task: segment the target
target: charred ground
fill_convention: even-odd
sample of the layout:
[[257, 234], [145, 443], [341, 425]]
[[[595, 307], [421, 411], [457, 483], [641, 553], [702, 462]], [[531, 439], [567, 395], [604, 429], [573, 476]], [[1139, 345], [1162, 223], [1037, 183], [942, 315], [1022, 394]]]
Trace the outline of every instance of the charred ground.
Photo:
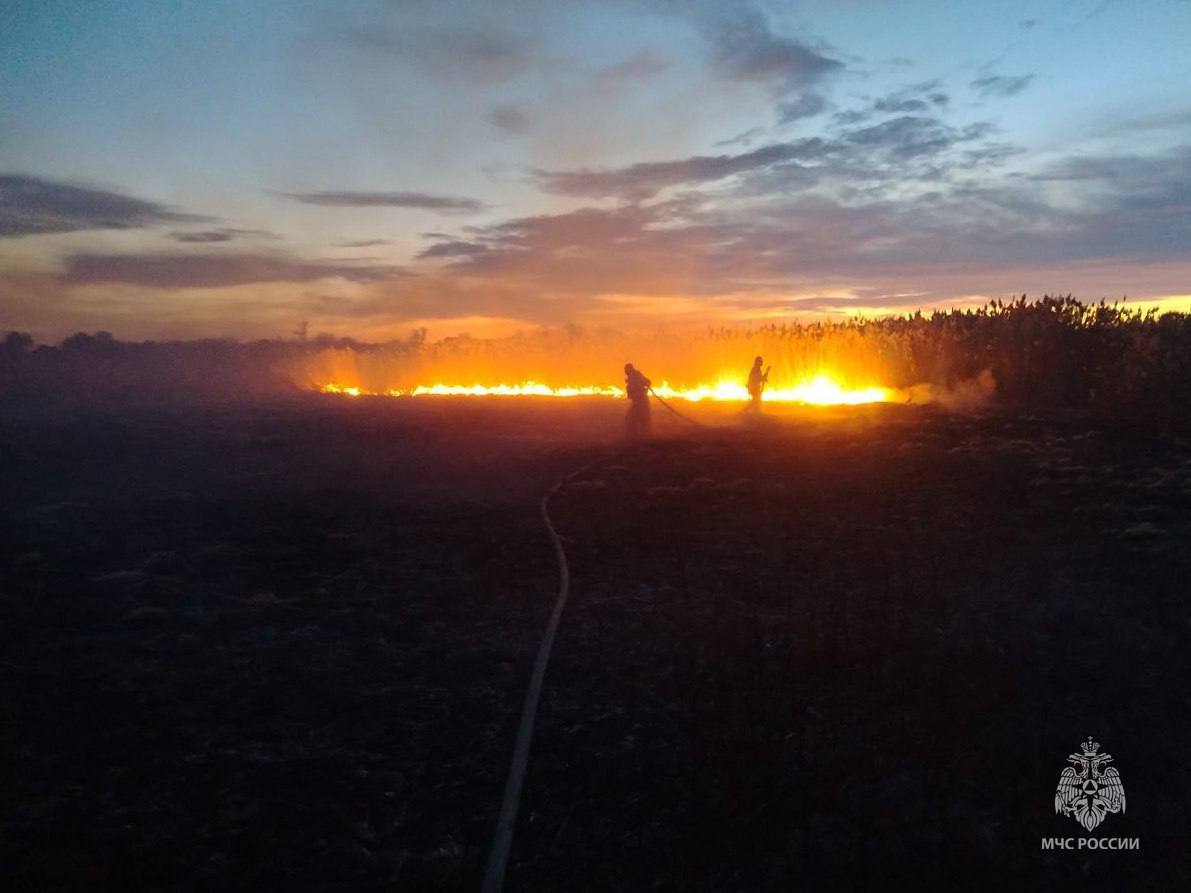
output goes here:
[[[998, 880], [1059, 889], [1086, 877], [1173, 887], [1191, 881], [1181, 749], [1188, 731], [1191, 452], [1176, 431], [1081, 419], [891, 406], [792, 413], [744, 427], [724, 408], [703, 411], [710, 430], [659, 418], [659, 441], [617, 452], [620, 404], [601, 401], [307, 400], [183, 408], [11, 409], [0, 426], [3, 502], [0, 512], [0, 675], [5, 706], [2, 822], [5, 871], [20, 889], [475, 889], [493, 824], [529, 667], [554, 594], [556, 567], [536, 514], [536, 496], [561, 474], [603, 455], [604, 461], [553, 500], [575, 584], [547, 682], [509, 875], [511, 889], [781, 889], [844, 880], [878, 883], [895, 864], [948, 889]], [[1097, 832], [1142, 838], [1134, 853], [1040, 853], [1039, 840], [1080, 830], [1050, 805], [1065, 757], [1090, 732], [1117, 758], [1130, 804]]]

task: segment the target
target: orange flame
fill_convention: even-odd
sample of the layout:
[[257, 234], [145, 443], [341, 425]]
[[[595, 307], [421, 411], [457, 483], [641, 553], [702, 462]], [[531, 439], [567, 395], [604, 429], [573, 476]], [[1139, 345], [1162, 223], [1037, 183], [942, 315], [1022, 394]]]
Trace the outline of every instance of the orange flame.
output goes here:
[[[520, 396], [553, 397], [602, 396], [622, 399], [625, 395], [623, 388], [608, 385], [552, 387], [532, 380], [515, 384], [471, 385], [432, 384], [384, 391], [367, 391], [355, 386], [345, 386], [332, 382], [319, 387], [320, 392], [357, 397], [362, 395], [377, 396]], [[854, 389], [844, 388], [827, 375], [821, 374], [809, 380], [790, 387], [767, 388], [762, 395], [763, 402], [821, 405], [854, 405], [893, 401], [896, 397], [894, 390], [876, 386]], [[724, 380], [714, 385], [700, 385], [689, 388], [674, 388], [665, 381], [653, 388], [661, 398], [691, 401], [742, 402], [749, 400], [747, 389], [737, 382]]]

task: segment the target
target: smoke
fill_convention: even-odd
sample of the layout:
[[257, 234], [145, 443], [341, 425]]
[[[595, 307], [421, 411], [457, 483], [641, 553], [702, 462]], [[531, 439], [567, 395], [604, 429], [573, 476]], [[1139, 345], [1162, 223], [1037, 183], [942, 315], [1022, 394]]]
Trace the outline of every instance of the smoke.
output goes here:
[[974, 377], [958, 380], [950, 384], [932, 384], [924, 382], [898, 389], [899, 399], [903, 402], [917, 404], [935, 403], [949, 410], [959, 412], [972, 412], [980, 410], [990, 404], [996, 395], [997, 383], [992, 370], [987, 368], [982, 370]]
[[883, 339], [871, 335], [860, 325], [697, 330], [657, 329], [646, 332], [589, 331], [573, 327], [546, 329], [495, 340], [454, 338], [431, 344], [418, 341], [372, 349], [348, 346], [323, 349], [294, 370], [294, 380], [300, 387], [317, 388], [331, 383], [377, 393], [432, 384], [491, 385], [532, 381], [554, 387], [579, 386], [616, 386], [623, 382], [623, 364], [631, 362], [655, 382], [682, 388], [745, 380], [755, 355], [771, 368], [769, 383], [774, 388], [792, 387], [826, 374], [843, 388], [904, 387], [910, 383]]
[[974, 378], [958, 382], [950, 388], [935, 389], [934, 400], [948, 409], [959, 411], [975, 411], [985, 406], [995, 397], [997, 384], [991, 369], [984, 369]]

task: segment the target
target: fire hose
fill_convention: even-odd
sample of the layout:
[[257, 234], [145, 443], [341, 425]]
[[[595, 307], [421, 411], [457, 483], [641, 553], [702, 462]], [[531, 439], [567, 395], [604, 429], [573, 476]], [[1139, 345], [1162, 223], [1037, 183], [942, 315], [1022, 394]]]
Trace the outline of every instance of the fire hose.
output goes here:
[[[561, 478], [550, 487], [539, 501], [540, 516], [552, 543], [559, 568], [559, 589], [536, 658], [524, 700], [512, 758], [507, 776], [499, 815], [483, 878], [482, 893], [500, 893], [503, 887], [529, 755], [545, 675], [562, 615], [569, 597], [570, 585], [569, 567], [564, 547], [551, 519], [548, 506], [550, 498], [564, 488], [566, 484], [600, 464], [620, 454], [619, 450], [611, 455], [600, 456]], [[674, 415], [698, 427], [707, 427], [676, 409], [650, 388], [649, 393]]]
[[649, 393], [663, 405], [666, 409], [679, 418], [689, 423], [698, 427], [706, 427], [704, 424], [688, 416], [676, 409], [654, 391], [651, 386]]
[[504, 790], [501, 807], [485, 871], [482, 888], [483, 893], [498, 893], [502, 890], [527, 765], [536, 716], [548, 663], [562, 614], [569, 596], [570, 584], [569, 568], [563, 544], [554, 526], [548, 510], [549, 499], [568, 483], [602, 462], [619, 455], [619, 451], [610, 455], [598, 457], [560, 479], [542, 496], [539, 505], [540, 515], [552, 543], [559, 568], [559, 590], [539, 648], [524, 701], [513, 754]]

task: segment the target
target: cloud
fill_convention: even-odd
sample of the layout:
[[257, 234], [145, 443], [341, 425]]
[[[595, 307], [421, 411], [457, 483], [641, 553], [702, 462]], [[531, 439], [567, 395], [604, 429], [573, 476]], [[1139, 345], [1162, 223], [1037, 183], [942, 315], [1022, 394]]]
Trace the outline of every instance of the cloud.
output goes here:
[[1191, 149], [1185, 146], [1169, 152], [1150, 156], [1085, 156], [1066, 159], [1029, 178], [1030, 184], [1061, 183], [1065, 195], [1079, 197], [1074, 209], [1065, 214], [1081, 227], [1084, 252], [1096, 256], [1137, 255], [1155, 258], [1191, 258]]
[[913, 116], [906, 115], [891, 119], [875, 125], [850, 132], [844, 139], [856, 145], [880, 149], [895, 157], [906, 159], [938, 154], [961, 142], [967, 142], [980, 139], [992, 132], [991, 124], [978, 123], [959, 129], [950, 126], [933, 117]]
[[730, 138], [718, 141], [713, 145], [720, 147], [735, 145], [750, 145], [757, 138], [765, 133], [765, 128], [761, 127], [753, 127], [741, 132]]
[[210, 255], [196, 254], [162, 253], [158, 254], [77, 254], [69, 257], [60, 281], [69, 286], [118, 283], [166, 289], [197, 288], [215, 288], [269, 282], [306, 282], [330, 278], [339, 278], [358, 283], [390, 280], [407, 274], [401, 267], [298, 259], [285, 256], [248, 253]]
[[533, 171], [545, 191], [569, 195], [634, 199], [646, 198], [667, 187], [705, 183], [776, 163], [818, 154], [823, 141], [816, 138], [767, 145], [748, 152], [734, 155], [697, 156], [671, 161], [638, 163], [627, 167], [610, 169], [581, 169], [569, 171]]
[[963, 153], [963, 162], [962, 166], [970, 168], [992, 167], [1002, 165], [1011, 158], [1023, 155], [1026, 150], [1018, 146], [1004, 143], [989, 142], [971, 149], [966, 149]]
[[1168, 131], [1175, 141], [1185, 143], [1191, 140], [1191, 109], [1170, 112], [1143, 113], [1139, 115], [1118, 116], [1104, 122], [1089, 134], [1093, 136], [1117, 136], [1125, 134], [1135, 137], [1143, 133], [1149, 135], [1156, 131]]
[[798, 120], [815, 116], [826, 109], [828, 103], [821, 95], [811, 92], [804, 92], [793, 99], [778, 103], [778, 125], [788, 124]]
[[1168, 153], [1151, 156], [1120, 155], [1082, 156], [1070, 157], [1054, 163], [1042, 172], [1031, 176], [1036, 180], [1099, 180], [1113, 184], [1124, 193], [1151, 192], [1157, 189], [1164, 191], [1173, 184], [1184, 188], [1191, 180], [1188, 169], [1191, 164], [1191, 147], [1185, 146]]
[[[1191, 149], [1150, 156], [1080, 156], [1051, 165], [1032, 176], [972, 177], [961, 168], [971, 130], [935, 123], [857, 130], [801, 149], [816, 158], [804, 164], [818, 177], [838, 177], [811, 191], [754, 190], [751, 176], [785, 177], [803, 161], [787, 161], [749, 171], [741, 182], [717, 191], [713, 202], [688, 193], [656, 201], [522, 217], [435, 234], [416, 276], [394, 267], [258, 254], [200, 255], [80, 255], [70, 259], [56, 287], [72, 286], [61, 299], [83, 309], [95, 298], [81, 287], [116, 282], [168, 290], [276, 283], [277, 293], [301, 292], [288, 284], [326, 279], [349, 280], [353, 287], [333, 313], [347, 322], [478, 316], [514, 317], [542, 323], [640, 318], [669, 300], [680, 301], [687, 315], [760, 312], [827, 311], [847, 306], [847, 295], [864, 307], [929, 306], [958, 296], [1063, 289], [1094, 299], [1105, 294], [1175, 293], [1191, 269]], [[949, 149], [889, 165], [906, 146], [919, 147], [921, 129], [943, 128]], [[902, 171], [944, 167], [943, 175], [926, 189], [907, 189]], [[857, 177], [887, 178], [889, 190], [842, 192]], [[950, 176], [941, 159], [954, 156], [960, 166]], [[12, 285], [13, 294], [30, 294], [28, 281]]]
[[951, 97], [940, 89], [940, 83], [937, 79], [908, 85], [870, 102], [860, 108], [846, 110], [835, 115], [835, 121], [844, 124], [855, 124], [885, 114], [923, 114], [948, 105]]
[[208, 222], [214, 218], [176, 212], [163, 205], [104, 190], [83, 187], [17, 174], [0, 174], [0, 238], [96, 229], [136, 229], [167, 223]]
[[[941, 161], [948, 152], [961, 144], [978, 142], [991, 134], [992, 126], [982, 121], [957, 129], [932, 116], [903, 115], [866, 127], [845, 129], [833, 138], [811, 137], [769, 144], [744, 153], [698, 156], [669, 161], [643, 162], [621, 168], [556, 171], [535, 170], [533, 174], [545, 191], [568, 195], [640, 201], [670, 187], [692, 187], [743, 174], [751, 174], [779, 167], [786, 184], [809, 185], [826, 175], [893, 180], [922, 177], [924, 172], [909, 165]], [[990, 163], [996, 158], [990, 153], [983, 158]], [[940, 169], [931, 169], [931, 176], [939, 177]], [[1008, 157], [1002, 147], [999, 158]]]
[[488, 248], [485, 244], [456, 240], [450, 240], [429, 247], [418, 254], [417, 259], [467, 257], [474, 257], [487, 252]]
[[[485, 306], [487, 289], [523, 295], [518, 312], [532, 317], [556, 312], [546, 308], [554, 298], [571, 300], [571, 309], [596, 306], [602, 295], [705, 298], [713, 302], [726, 295], [818, 292], [833, 281], [872, 291], [865, 305], [880, 306], [888, 294], [891, 307], [910, 290], [923, 292], [922, 305], [954, 295], [1048, 289], [1112, 289], [1126, 274], [1100, 285], [1088, 264], [1137, 270], [1139, 264], [1172, 264], [1174, 269], [1191, 270], [1191, 148], [1159, 157], [1104, 157], [1073, 159], [1051, 166], [1040, 179], [1006, 178], [982, 181], [941, 179], [932, 191], [903, 194], [901, 177], [889, 173], [896, 190], [843, 200], [818, 193], [748, 192], [745, 183], [707, 203], [685, 196], [648, 205], [632, 204], [520, 218], [468, 229], [468, 239], [450, 242], [436, 255], [450, 261], [429, 282], [451, 281], [459, 307]], [[950, 128], [938, 122], [912, 121], [856, 132], [864, 146], [846, 140], [824, 146], [833, 164], [859, 164], [869, 150], [894, 155], [936, 151], [940, 132], [947, 150], [965, 145], [981, 128]], [[380, 286], [387, 294], [427, 293], [428, 281]], [[1062, 205], [1050, 202], [1042, 184], [1053, 181], [1066, 184]], [[1071, 189], [1084, 191], [1086, 201], [1073, 210]], [[532, 296], [544, 306], [537, 311], [526, 303]], [[788, 163], [772, 167], [774, 177]]]
[[392, 244], [389, 240], [383, 239], [370, 239], [366, 240], [350, 241], [338, 243], [333, 247], [348, 248], [364, 248], [381, 246]]
[[600, 68], [596, 71], [594, 76], [597, 81], [604, 82], [639, 80], [646, 80], [659, 74], [670, 67], [670, 63], [648, 49], [641, 49], [623, 61]]
[[318, 191], [302, 193], [278, 192], [283, 196], [307, 204], [331, 207], [400, 207], [455, 212], [473, 212], [483, 210], [486, 206], [476, 199], [436, 195], [418, 192], [403, 191], [387, 192], [353, 191]]
[[1025, 90], [1036, 76], [1032, 74], [1016, 76], [988, 76], [976, 79], [970, 82], [970, 86], [983, 98], [1005, 98], [1013, 96]]
[[843, 63], [824, 54], [795, 39], [776, 34], [762, 11], [752, 3], [737, 3], [728, 6], [703, 20], [703, 29], [711, 43], [715, 65], [729, 78], [770, 84], [783, 90], [794, 89], [815, 83], [827, 75], [844, 69]]
[[926, 101], [919, 99], [897, 99], [885, 98], [875, 102], [873, 106], [875, 111], [887, 113], [924, 112], [929, 111], [929, 106]]
[[528, 116], [521, 110], [513, 106], [503, 105], [492, 108], [487, 117], [488, 122], [497, 129], [509, 134], [518, 135], [527, 133], [531, 128], [531, 122]]
[[256, 229], [218, 228], [213, 230], [193, 231], [175, 231], [170, 233], [170, 237], [179, 242], [186, 243], [220, 243], [242, 238], [256, 238], [274, 240], [282, 239], [279, 235], [265, 230]]

